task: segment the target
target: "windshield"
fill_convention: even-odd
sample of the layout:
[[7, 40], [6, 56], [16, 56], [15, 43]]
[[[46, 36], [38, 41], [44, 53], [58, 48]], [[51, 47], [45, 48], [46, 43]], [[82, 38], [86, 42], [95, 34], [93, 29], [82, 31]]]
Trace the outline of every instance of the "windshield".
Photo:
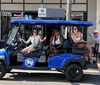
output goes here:
[[11, 43], [14, 39], [19, 29], [19, 26], [14, 26], [11, 31], [11, 33], [8, 40], [7, 39], [7, 44], [11, 44]]

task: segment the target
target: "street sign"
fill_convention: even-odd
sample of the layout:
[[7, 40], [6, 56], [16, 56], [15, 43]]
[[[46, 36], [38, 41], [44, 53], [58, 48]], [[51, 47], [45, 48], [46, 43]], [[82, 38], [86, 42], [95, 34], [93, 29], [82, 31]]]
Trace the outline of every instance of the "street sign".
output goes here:
[[38, 8], [38, 17], [46, 17], [47, 14], [46, 11], [47, 13], [46, 8]]
[[59, 8], [38, 8], [38, 17], [43, 18], [64, 18], [65, 16], [65, 9]]

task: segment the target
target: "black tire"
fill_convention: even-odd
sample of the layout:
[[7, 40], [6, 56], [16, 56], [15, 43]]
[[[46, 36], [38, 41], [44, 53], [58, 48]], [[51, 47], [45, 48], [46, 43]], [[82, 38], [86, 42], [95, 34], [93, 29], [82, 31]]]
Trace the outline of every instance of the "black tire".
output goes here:
[[66, 76], [67, 80], [74, 82], [79, 81], [82, 79], [83, 75], [83, 71], [81, 67], [79, 65], [75, 64], [70, 64], [66, 69], [64, 73], [65, 73], [65, 78]]
[[4, 65], [0, 65], [0, 79], [1, 79], [5, 76], [6, 72], [6, 67], [5, 69]]

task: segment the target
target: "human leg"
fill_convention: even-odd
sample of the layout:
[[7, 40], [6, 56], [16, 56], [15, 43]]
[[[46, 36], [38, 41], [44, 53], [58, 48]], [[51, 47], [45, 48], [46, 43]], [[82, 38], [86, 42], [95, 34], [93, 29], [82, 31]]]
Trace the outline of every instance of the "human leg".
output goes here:
[[48, 48], [45, 53], [46, 57], [46, 62], [48, 59], [48, 57], [50, 53], [51, 52], [49, 48]]
[[21, 52], [23, 54], [27, 52], [28, 52], [29, 48], [30, 47], [28, 47], [24, 48]]
[[34, 50], [28, 47], [27, 47], [25, 48], [20, 52], [23, 54], [25, 54], [27, 51], [29, 53], [33, 51]]
[[89, 57], [89, 61], [93, 60], [92, 59], [92, 49], [87, 43], [86, 45], [86, 49], [90, 51], [88, 55]]

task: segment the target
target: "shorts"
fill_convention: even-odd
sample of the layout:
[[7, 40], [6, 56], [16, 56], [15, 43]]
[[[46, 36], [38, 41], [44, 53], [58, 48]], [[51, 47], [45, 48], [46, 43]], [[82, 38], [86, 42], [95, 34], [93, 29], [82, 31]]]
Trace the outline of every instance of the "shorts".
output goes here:
[[33, 52], [35, 50], [39, 48], [31, 44], [32, 45], [28, 46]]

